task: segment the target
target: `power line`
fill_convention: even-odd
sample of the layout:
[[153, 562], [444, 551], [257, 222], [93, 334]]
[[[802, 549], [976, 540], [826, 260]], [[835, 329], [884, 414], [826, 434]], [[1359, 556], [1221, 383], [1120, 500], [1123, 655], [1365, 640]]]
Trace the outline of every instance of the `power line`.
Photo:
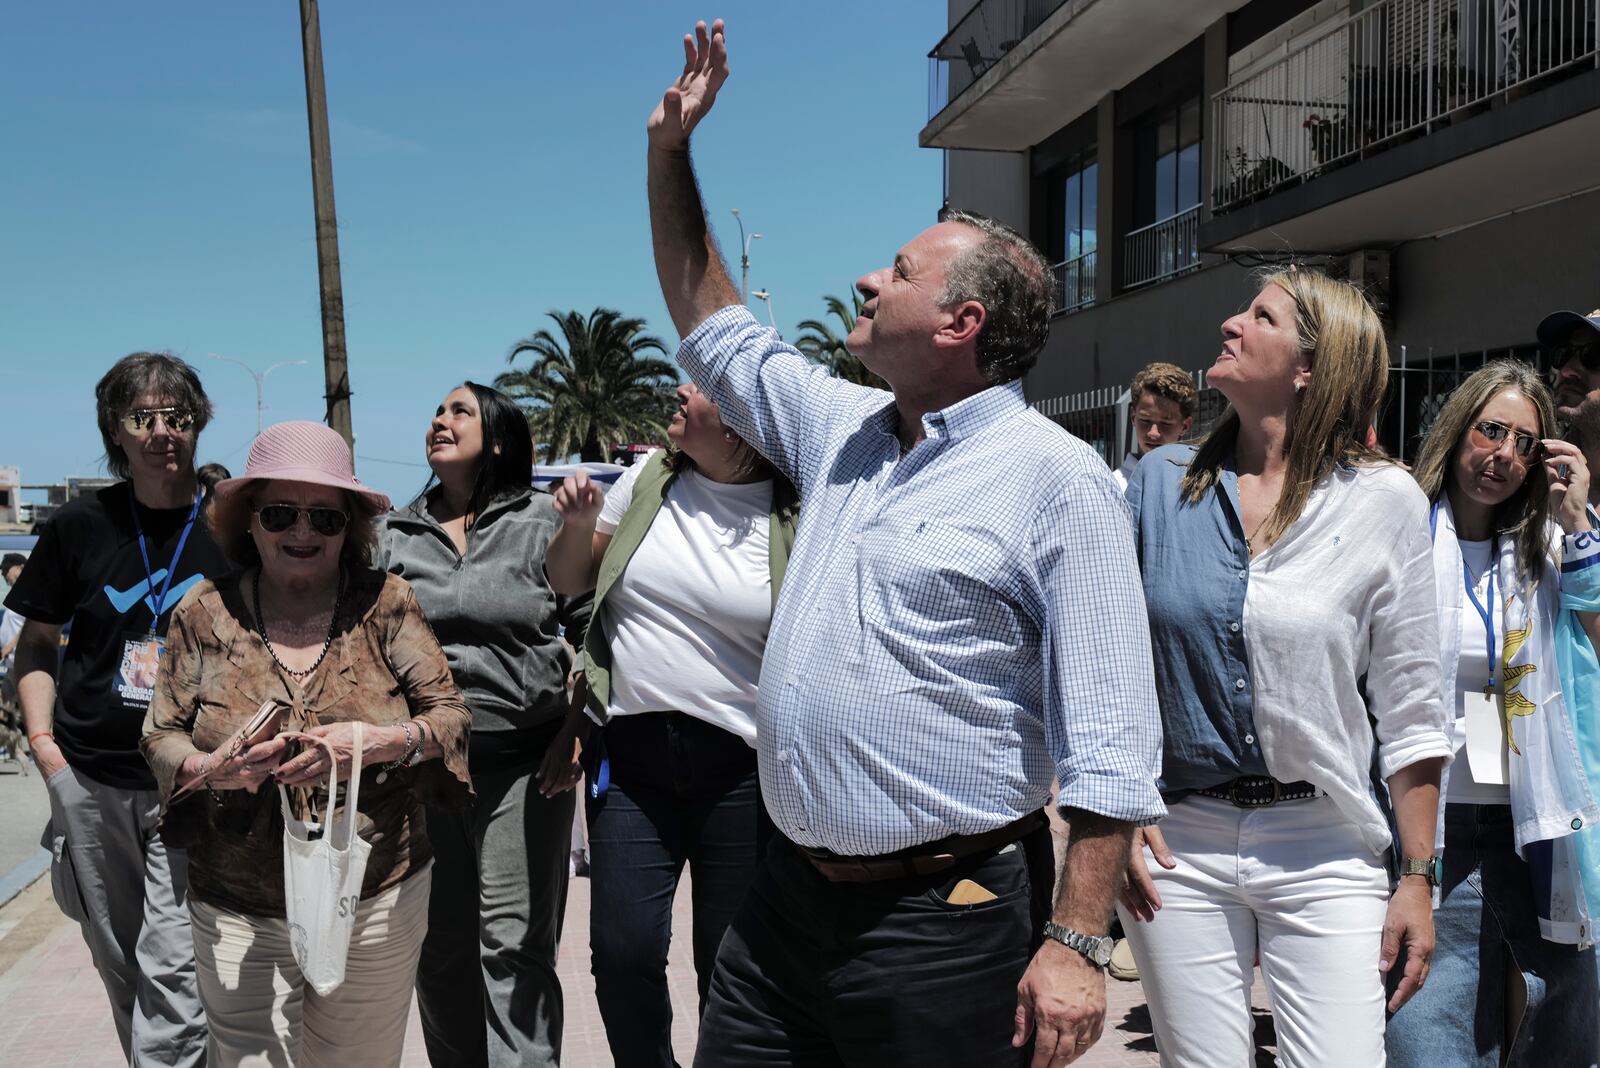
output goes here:
[[375, 457], [364, 455], [357, 455], [356, 459], [367, 462], [373, 462], [398, 466], [402, 466], [418, 468], [425, 468], [429, 466], [425, 463], [420, 463], [412, 461], [404, 461]]

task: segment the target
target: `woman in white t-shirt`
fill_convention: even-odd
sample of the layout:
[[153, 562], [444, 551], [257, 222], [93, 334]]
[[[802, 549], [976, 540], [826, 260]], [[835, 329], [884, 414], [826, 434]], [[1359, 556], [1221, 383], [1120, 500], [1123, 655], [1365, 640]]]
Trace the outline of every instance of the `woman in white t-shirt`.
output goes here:
[[[605, 497], [580, 472], [555, 493], [563, 524], [548, 550], [545, 567], [553, 589], [571, 595], [595, 589], [594, 610], [584, 649], [589, 717], [602, 725], [607, 767], [592, 785], [588, 812], [591, 856], [591, 947], [598, 1000], [613, 1056], [620, 1068], [674, 1065], [666, 968], [674, 891], [685, 864], [692, 868], [695, 961], [702, 1009], [716, 950], [757, 868], [765, 818], [759, 795], [755, 752], [757, 685], [773, 606], [794, 530], [794, 490], [766, 461], [722, 422], [716, 405], [689, 383], [678, 389], [681, 405], [667, 432], [673, 448], [654, 453], [628, 470]], [[570, 784], [553, 765], [543, 789], [556, 791]], [[587, 733], [588, 719], [575, 714], [566, 727], [575, 738]], [[560, 738], [551, 751], [572, 751]]]
[[[1595, 1065], [1600, 1054], [1594, 1011], [1600, 994], [1576, 832], [1600, 817], [1579, 753], [1577, 719], [1597, 714], [1583, 695], [1594, 692], [1594, 654], [1583, 629], [1594, 629], [1594, 615], [1573, 610], [1600, 590], [1600, 559], [1586, 506], [1590, 474], [1579, 449], [1551, 438], [1554, 416], [1550, 395], [1532, 367], [1502, 359], [1470, 375], [1445, 404], [1421, 449], [1415, 476], [1430, 500], [1445, 704], [1454, 710], [1454, 758], [1444, 778], [1438, 833], [1442, 868], [1435, 924], [1437, 942], [1428, 986], [1390, 1019], [1386, 1039], [1392, 1065]], [[1561, 527], [1560, 561], [1552, 557], [1552, 517]]]

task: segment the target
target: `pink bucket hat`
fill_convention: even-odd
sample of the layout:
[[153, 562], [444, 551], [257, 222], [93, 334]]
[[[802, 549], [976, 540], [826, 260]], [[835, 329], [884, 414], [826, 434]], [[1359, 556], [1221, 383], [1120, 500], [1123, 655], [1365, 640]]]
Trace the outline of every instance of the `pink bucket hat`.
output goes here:
[[250, 448], [245, 472], [240, 476], [219, 482], [213, 492], [221, 499], [228, 498], [256, 481], [275, 480], [306, 483], [340, 489], [364, 498], [381, 513], [391, 509], [391, 501], [387, 496], [362, 485], [354, 476], [352, 454], [342, 437], [329, 426], [306, 421], [290, 421], [273, 425], [262, 431]]

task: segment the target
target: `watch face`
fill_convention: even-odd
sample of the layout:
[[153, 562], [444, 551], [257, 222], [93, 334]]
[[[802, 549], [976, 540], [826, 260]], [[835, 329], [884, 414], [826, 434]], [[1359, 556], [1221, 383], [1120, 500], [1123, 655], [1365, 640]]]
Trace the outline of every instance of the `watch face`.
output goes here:
[[1091, 958], [1096, 965], [1103, 967], [1109, 963], [1113, 952], [1113, 940], [1109, 937], [1103, 937], [1096, 940], [1096, 944], [1092, 953]]

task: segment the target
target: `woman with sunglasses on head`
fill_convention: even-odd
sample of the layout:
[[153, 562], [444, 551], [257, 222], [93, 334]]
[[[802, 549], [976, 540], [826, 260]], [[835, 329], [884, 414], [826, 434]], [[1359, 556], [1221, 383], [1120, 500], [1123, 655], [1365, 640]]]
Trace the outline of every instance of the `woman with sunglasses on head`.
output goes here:
[[1160, 447], [1138, 465], [1128, 488], [1149, 614], [1165, 746], [1160, 784], [1170, 812], [1159, 827], [1138, 830], [1119, 908], [1149, 1002], [1163, 1066], [1237, 1068], [1254, 1060], [1250, 992], [1257, 954], [1272, 1004], [1281, 1059], [1295, 1065], [1382, 1065], [1385, 1015], [1384, 976], [1404, 943], [1413, 958], [1388, 1007], [1397, 1007], [1421, 985], [1433, 939], [1427, 882], [1407, 876], [1393, 892], [1384, 862], [1392, 834], [1375, 796], [1374, 771], [1387, 782], [1407, 864], [1431, 858], [1440, 766], [1449, 753], [1440, 695], [1426, 500], [1403, 470], [1363, 444], [1388, 378], [1387, 350], [1381, 320], [1356, 288], [1310, 271], [1272, 273], [1247, 309], [1223, 323], [1223, 348], [1207, 377], [1230, 401], [1230, 410], [1199, 447]]
[[1593, 1066], [1600, 1054], [1595, 1014], [1599, 999], [1590, 900], [1600, 888], [1600, 872], [1585, 871], [1574, 834], [1600, 819], [1596, 787], [1585, 772], [1579, 734], [1600, 714], [1593, 643], [1600, 600], [1600, 553], [1587, 511], [1589, 469], [1577, 446], [1550, 438], [1555, 419], [1550, 393], [1530, 367], [1503, 359], [1468, 376], [1446, 402], [1423, 443], [1414, 474], [1430, 501], [1444, 700], [1454, 713], [1454, 758], [1445, 774], [1437, 832], [1442, 866], [1435, 923], [1437, 941], [1428, 986], [1392, 1018], [1387, 1031], [1391, 1065]]
[[[755, 746], [757, 686], [772, 611], [793, 541], [797, 511], [794, 490], [755, 450], [722, 422], [719, 407], [690, 383], [677, 388], [681, 404], [668, 429], [671, 448], [653, 453], [628, 470], [605, 496], [581, 474], [567, 479], [555, 496], [563, 523], [546, 565], [555, 586], [571, 591], [594, 590], [597, 616], [584, 644], [589, 716], [605, 725], [599, 741], [608, 759], [609, 787], [589, 805], [592, 897], [590, 938], [596, 994], [617, 1068], [673, 1068], [672, 1015], [666, 972], [673, 898], [686, 865], [692, 873], [694, 961], [702, 1010], [717, 949], [756, 871], [769, 826], [760, 799]], [[587, 739], [589, 719], [575, 709], [568, 730]]]
[[[245, 1064], [394, 1065], [401, 1057], [415, 965], [426, 926], [432, 854], [421, 811], [424, 803], [463, 805], [471, 792], [465, 763], [469, 715], [408, 584], [370, 566], [387, 498], [355, 481], [350, 450], [338, 433], [320, 424], [293, 421], [267, 428], [251, 447], [244, 475], [218, 483], [207, 510], [211, 531], [241, 569], [193, 588], [175, 612], [141, 746], [160, 786], [163, 838], [189, 851], [189, 895], [200, 990], [209, 1026], [208, 1066]], [[330, 774], [345, 783], [359, 763], [355, 812], [342, 788], [331, 825], [353, 824], [369, 849], [341, 986], [320, 995], [299, 969], [306, 933], [287, 911], [284, 808], [303, 821], [325, 811]], [[272, 714], [267, 726], [255, 728], [262, 711]], [[291, 742], [294, 731], [318, 741]]]
[[[384, 543], [386, 567], [412, 584], [473, 716], [469, 763], [477, 795], [470, 806], [456, 811], [429, 811], [428, 824], [438, 855], [428, 931], [415, 981], [424, 1035], [434, 1068], [461, 1066], [555, 1065], [560, 1059], [563, 1022], [562, 992], [555, 965], [568, 881], [568, 850], [574, 814], [574, 795], [545, 796], [536, 775], [565, 717], [571, 656], [563, 640], [581, 646], [590, 599], [557, 597], [544, 577], [545, 550], [559, 523], [551, 498], [532, 486], [533, 444], [525, 415], [507, 395], [469, 381], [445, 396], [428, 426], [423, 447], [434, 477], [410, 506], [389, 515]], [[574, 764], [570, 741], [564, 763]]]

